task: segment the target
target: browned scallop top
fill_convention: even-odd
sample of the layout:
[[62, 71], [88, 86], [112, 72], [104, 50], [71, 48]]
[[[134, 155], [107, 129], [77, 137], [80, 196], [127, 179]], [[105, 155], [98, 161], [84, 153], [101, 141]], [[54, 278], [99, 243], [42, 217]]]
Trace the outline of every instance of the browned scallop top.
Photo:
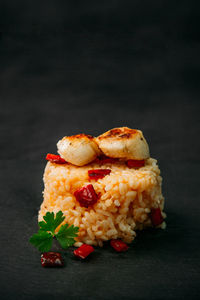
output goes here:
[[82, 133], [80, 134], [75, 135], [64, 137], [71, 140], [82, 138], [87, 138], [91, 140], [93, 139], [93, 136], [89, 135], [87, 135]]
[[126, 139], [131, 137], [135, 134], [139, 132], [138, 131], [134, 129], [131, 129], [127, 127], [122, 127], [124, 128], [115, 128], [110, 130], [103, 134], [98, 137], [98, 139], [113, 138], [117, 138], [124, 139], [122, 138]]

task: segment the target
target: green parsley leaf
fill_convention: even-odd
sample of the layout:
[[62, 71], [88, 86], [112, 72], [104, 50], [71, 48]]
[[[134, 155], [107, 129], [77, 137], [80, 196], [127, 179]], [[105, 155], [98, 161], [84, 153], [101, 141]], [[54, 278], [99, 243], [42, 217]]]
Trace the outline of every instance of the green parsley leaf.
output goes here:
[[43, 217], [44, 221], [39, 222], [39, 229], [38, 233], [33, 235], [30, 239], [30, 243], [37, 247], [39, 251], [43, 252], [47, 252], [51, 249], [54, 236], [55, 237], [56, 237], [61, 246], [65, 249], [73, 245], [75, 241], [74, 239], [77, 235], [79, 228], [72, 225], [70, 226], [67, 224], [61, 226], [60, 229], [56, 235], [55, 231], [58, 226], [63, 222], [65, 218], [63, 215], [62, 211], [59, 211], [54, 218], [54, 213], [52, 212], [47, 212], [45, 216]]
[[39, 224], [40, 230], [47, 231], [49, 231], [53, 233], [54, 234], [56, 228], [62, 223], [65, 218], [63, 215], [62, 211], [59, 211], [56, 215], [55, 220], [54, 217], [54, 213], [47, 212], [45, 216], [43, 218], [46, 222], [43, 221], [39, 222]]
[[70, 225], [66, 224], [61, 226], [59, 231], [55, 236], [56, 238], [59, 242], [62, 247], [63, 248], [65, 249], [73, 245], [75, 241], [74, 238], [78, 236], [77, 235], [79, 228], [74, 226], [75, 225], [68, 226]]
[[30, 239], [30, 243], [37, 247], [39, 251], [43, 252], [47, 252], [51, 249], [53, 238], [52, 234], [49, 233], [44, 231], [39, 231], [38, 233], [33, 235]]

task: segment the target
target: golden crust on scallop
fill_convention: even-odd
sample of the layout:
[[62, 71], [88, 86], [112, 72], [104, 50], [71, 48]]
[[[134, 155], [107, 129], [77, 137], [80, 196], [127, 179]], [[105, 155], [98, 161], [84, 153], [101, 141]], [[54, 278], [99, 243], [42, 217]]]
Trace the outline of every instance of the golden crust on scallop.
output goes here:
[[117, 158], [134, 159], [139, 160], [146, 159], [150, 156], [149, 152], [149, 148], [147, 143], [141, 131], [136, 129], [132, 129], [127, 127], [116, 128], [112, 129], [97, 137], [96, 140], [97, 144], [104, 154], [110, 157]]
[[85, 141], [89, 139], [89, 140], [93, 140], [95, 138], [93, 136], [84, 134], [85, 133], [83, 133], [79, 134], [70, 136], [67, 136], [62, 139], [64, 139], [73, 140], [71, 141], [78, 139], [84, 139]]
[[79, 135], [67, 136], [60, 140], [57, 144], [58, 152], [62, 158], [66, 160], [66, 161], [78, 166], [82, 166], [91, 162], [101, 153], [96, 143], [94, 138], [90, 135], [81, 134], [77, 134]]

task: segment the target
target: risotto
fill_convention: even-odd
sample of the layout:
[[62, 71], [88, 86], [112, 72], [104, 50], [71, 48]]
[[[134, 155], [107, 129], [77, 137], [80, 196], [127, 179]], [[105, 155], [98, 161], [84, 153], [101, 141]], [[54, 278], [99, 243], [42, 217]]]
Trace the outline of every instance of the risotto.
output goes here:
[[[108, 240], [121, 238], [125, 243], [131, 243], [136, 235], [136, 230], [141, 230], [147, 227], [156, 227], [164, 229], [166, 225], [163, 218], [167, 217], [163, 211], [164, 199], [161, 189], [162, 179], [160, 175], [160, 171], [156, 160], [152, 158], [146, 158], [142, 167], [129, 167], [124, 159], [112, 162], [106, 161], [103, 165], [97, 160], [93, 161], [86, 165], [80, 166], [73, 165], [72, 163], [59, 164], [49, 161], [46, 166], [44, 174], [44, 199], [39, 212], [39, 222], [48, 211], [56, 213], [61, 210], [65, 217], [64, 223], [72, 224], [79, 227], [79, 233], [76, 241], [75, 246], [79, 247], [84, 243], [97, 246], [103, 246], [103, 242]], [[75, 192], [83, 187], [92, 184], [98, 199], [93, 205], [86, 207], [82, 206], [75, 196]], [[110, 170], [108, 175], [96, 180], [88, 176], [88, 171], [97, 169]], [[159, 208], [162, 220], [159, 224], [154, 224], [152, 217], [152, 212]]]

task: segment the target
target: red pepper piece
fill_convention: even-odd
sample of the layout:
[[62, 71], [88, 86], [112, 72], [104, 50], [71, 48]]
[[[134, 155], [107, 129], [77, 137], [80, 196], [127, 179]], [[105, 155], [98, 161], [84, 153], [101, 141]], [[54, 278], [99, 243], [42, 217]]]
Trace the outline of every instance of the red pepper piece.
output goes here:
[[46, 252], [41, 254], [41, 263], [43, 267], [62, 267], [64, 265], [62, 257], [60, 253], [56, 252]]
[[100, 163], [98, 164], [114, 163], [118, 162], [119, 159], [117, 158], [112, 158], [105, 156], [101, 156], [97, 158], [95, 162]]
[[144, 166], [145, 164], [145, 160], [134, 160], [130, 159], [129, 161], [128, 159], [126, 163], [129, 168], [139, 168]]
[[156, 226], [161, 225], [159, 224], [163, 223], [164, 219], [161, 213], [161, 212], [160, 208], [154, 208], [150, 210], [152, 211], [151, 212], [150, 214], [151, 220], [153, 225]]
[[88, 255], [94, 251], [94, 248], [92, 246], [85, 244], [84, 244], [81, 246], [73, 252], [75, 256], [80, 258], [85, 259]]
[[50, 161], [54, 163], [61, 164], [65, 164], [67, 163], [64, 159], [59, 156], [61, 155], [56, 155], [48, 153], [46, 156], [46, 160]]
[[105, 176], [110, 174], [111, 170], [109, 169], [94, 169], [92, 170], [88, 170], [88, 174], [91, 179], [95, 179], [96, 180], [104, 178]]
[[118, 252], [122, 252], [127, 251], [129, 247], [128, 246], [127, 244], [120, 240], [117, 240], [113, 239], [110, 241], [110, 245]]
[[80, 204], [81, 206], [86, 207], [90, 206], [96, 203], [98, 199], [98, 195], [96, 193], [92, 184], [90, 184], [88, 185], [83, 187], [75, 191], [74, 194], [76, 198], [76, 199]]

